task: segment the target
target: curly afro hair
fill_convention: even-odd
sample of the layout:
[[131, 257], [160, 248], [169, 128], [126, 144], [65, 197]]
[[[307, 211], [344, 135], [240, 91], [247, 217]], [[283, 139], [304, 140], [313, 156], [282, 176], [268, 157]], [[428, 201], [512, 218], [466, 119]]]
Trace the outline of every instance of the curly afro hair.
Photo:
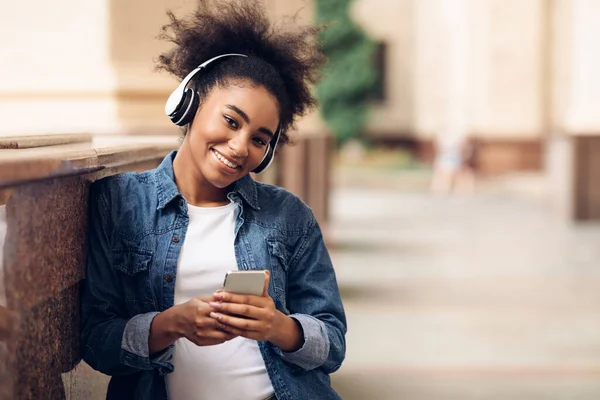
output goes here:
[[266, 16], [266, 10], [261, 0], [199, 0], [198, 9], [187, 18], [178, 19], [172, 12], [167, 12], [171, 22], [164, 26], [159, 38], [173, 42], [176, 46], [171, 50], [159, 56], [157, 68], [166, 70], [181, 79], [203, 62], [218, 55], [229, 53], [243, 53], [249, 58], [229, 57], [220, 60], [195, 77], [194, 87], [203, 99], [215, 86], [225, 87], [237, 81], [249, 81], [253, 85], [262, 86], [277, 98], [280, 114], [281, 145], [289, 141], [287, 131], [293, 128], [296, 118], [305, 114], [318, 103], [311, 92], [311, 86], [317, 82], [326, 59], [316, 38], [322, 28], [313, 26], [299, 26], [289, 23], [279, 26], [273, 26]]

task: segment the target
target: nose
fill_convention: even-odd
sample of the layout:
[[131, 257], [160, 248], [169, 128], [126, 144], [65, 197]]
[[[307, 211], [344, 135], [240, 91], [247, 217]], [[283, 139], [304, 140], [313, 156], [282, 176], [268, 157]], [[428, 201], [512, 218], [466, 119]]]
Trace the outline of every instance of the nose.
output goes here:
[[246, 158], [248, 155], [248, 147], [245, 135], [239, 134], [234, 136], [228, 141], [228, 145], [229, 149], [233, 152], [233, 155], [237, 158]]

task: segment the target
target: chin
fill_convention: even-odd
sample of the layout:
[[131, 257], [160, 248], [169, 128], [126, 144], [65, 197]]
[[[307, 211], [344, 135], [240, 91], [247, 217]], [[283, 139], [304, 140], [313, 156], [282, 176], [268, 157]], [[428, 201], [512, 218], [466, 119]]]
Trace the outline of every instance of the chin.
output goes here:
[[244, 175], [225, 176], [216, 171], [210, 171], [210, 174], [206, 174], [207, 180], [211, 185], [219, 189], [223, 189], [229, 186], [238, 180]]
[[210, 181], [211, 184], [217, 188], [222, 189], [226, 188], [238, 180], [236, 179], [226, 182], [220, 181]]
[[234, 178], [227, 179], [222, 177], [216, 176], [212, 175], [214, 176], [207, 177], [207, 181], [213, 186], [217, 188], [221, 189], [225, 188], [230, 185], [237, 180], [237, 178], [233, 179]]

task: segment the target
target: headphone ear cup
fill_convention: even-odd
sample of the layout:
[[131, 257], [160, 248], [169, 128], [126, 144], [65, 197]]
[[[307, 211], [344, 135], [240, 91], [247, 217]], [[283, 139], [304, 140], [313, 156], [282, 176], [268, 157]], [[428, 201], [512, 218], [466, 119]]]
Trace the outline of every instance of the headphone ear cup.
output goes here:
[[195, 90], [187, 88], [184, 92], [183, 99], [180, 106], [170, 117], [173, 123], [179, 126], [183, 126], [186, 125], [192, 121], [195, 115], [199, 105], [199, 97]]
[[263, 159], [259, 165], [251, 172], [255, 173], [259, 173], [263, 171], [270, 165], [272, 161], [274, 156], [274, 152], [273, 147], [270, 143], [267, 151]]

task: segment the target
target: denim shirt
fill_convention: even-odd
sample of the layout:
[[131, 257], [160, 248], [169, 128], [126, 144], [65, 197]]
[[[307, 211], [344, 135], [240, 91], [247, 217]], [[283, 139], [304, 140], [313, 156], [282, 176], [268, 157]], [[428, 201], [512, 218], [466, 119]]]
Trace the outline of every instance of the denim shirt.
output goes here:
[[[85, 361], [95, 369], [111, 377], [107, 399], [167, 399], [165, 375], [173, 371], [173, 345], [158, 353], [150, 355], [148, 342], [151, 322], [157, 314], [173, 306], [178, 258], [185, 238], [189, 221], [186, 202], [174, 182], [173, 162], [176, 152], [171, 152], [156, 169], [140, 173], [126, 173], [102, 179], [91, 185], [87, 266], [82, 297], [82, 354]], [[234, 249], [239, 270], [267, 269], [272, 273], [268, 291], [278, 310], [298, 321], [303, 331], [304, 343], [298, 351], [288, 353], [265, 341], [258, 342], [277, 400], [311, 399], [340, 399], [331, 387], [329, 375], [339, 368], [345, 356], [346, 320], [333, 267], [317, 223], [311, 210], [296, 196], [278, 187], [256, 182], [249, 175], [235, 183], [227, 197], [239, 206], [235, 229]]]

